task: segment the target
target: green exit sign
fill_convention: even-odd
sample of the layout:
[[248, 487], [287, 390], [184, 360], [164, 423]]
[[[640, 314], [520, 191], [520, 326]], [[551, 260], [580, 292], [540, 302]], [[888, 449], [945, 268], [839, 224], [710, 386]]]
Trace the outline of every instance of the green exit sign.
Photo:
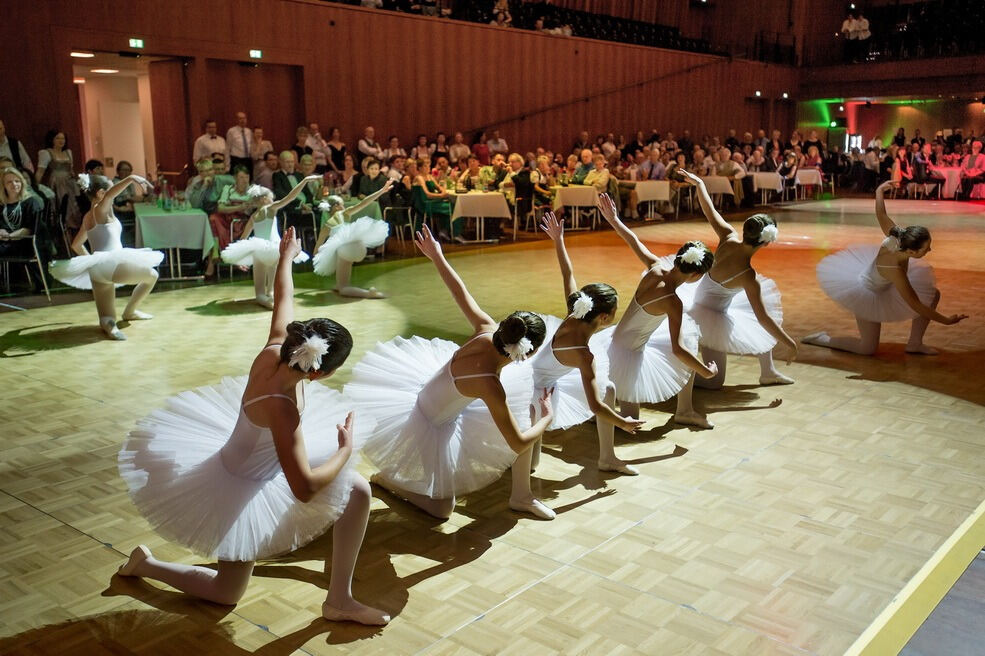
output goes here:
[[250, 49], [249, 54], [250, 58], [257, 59], [261, 59], [262, 57], [262, 50], [256, 49]]
[[129, 38], [129, 47], [141, 49], [144, 48], [144, 40], [139, 38]]

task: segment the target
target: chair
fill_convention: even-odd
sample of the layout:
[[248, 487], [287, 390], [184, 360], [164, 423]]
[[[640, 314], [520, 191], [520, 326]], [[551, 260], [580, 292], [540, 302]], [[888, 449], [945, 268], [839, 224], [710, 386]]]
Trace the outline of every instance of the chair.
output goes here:
[[51, 215], [56, 211], [53, 202], [46, 202], [43, 210], [35, 217], [31, 236], [21, 240], [30, 240], [31, 248], [31, 254], [21, 255], [0, 256], [0, 262], [3, 266], [3, 272], [5, 284], [5, 288], [9, 293], [10, 285], [10, 264], [23, 264], [30, 283], [30, 272], [28, 267], [33, 264], [37, 266], [38, 270], [47, 299], [51, 303], [50, 291], [47, 283], [46, 274], [37, 244], [38, 230], [42, 221], [49, 220]]
[[[531, 171], [525, 168], [515, 174], [512, 179], [515, 193], [513, 212], [513, 240], [515, 243], [517, 234], [519, 214], [522, 212], [525, 217], [529, 217], [531, 213], [535, 213], [534, 206], [535, 206], [534, 199], [535, 194], [534, 185], [531, 179]], [[533, 221], [536, 222], [536, 216]], [[525, 230], [527, 223], [525, 222]]]
[[[410, 238], [413, 239], [414, 226], [413, 215], [413, 208], [409, 206], [401, 206], [389, 205], [383, 209], [383, 220], [388, 222], [396, 227], [396, 235], [402, 247], [404, 243], [404, 236], [403, 232], [405, 227]], [[406, 220], [403, 224], [396, 221], [391, 221], [389, 218], [391, 212], [396, 213], [404, 213]]]

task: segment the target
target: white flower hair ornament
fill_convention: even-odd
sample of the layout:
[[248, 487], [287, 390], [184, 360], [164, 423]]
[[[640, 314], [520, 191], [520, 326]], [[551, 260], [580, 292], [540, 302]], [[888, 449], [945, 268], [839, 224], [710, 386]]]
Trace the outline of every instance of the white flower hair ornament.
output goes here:
[[778, 234], [778, 228], [774, 225], [770, 224], [763, 227], [760, 235], [759, 242], [763, 244], [767, 244], [776, 241]]
[[901, 246], [899, 238], [894, 235], [889, 235], [884, 242], [884, 246], [888, 248], [892, 252], [901, 251]]
[[252, 184], [247, 190], [246, 194], [252, 198], [258, 198], [269, 195], [272, 195], [272, 191], [258, 184]]
[[504, 344], [504, 349], [510, 359], [515, 362], [526, 360], [527, 355], [533, 348], [532, 342], [526, 337], [522, 337], [519, 341], [513, 344]]
[[577, 319], [581, 319], [591, 312], [594, 306], [594, 302], [591, 297], [583, 292], [579, 292], [578, 295], [573, 304], [572, 312], [572, 316]]
[[693, 265], [700, 265], [704, 260], [706, 250], [702, 247], [694, 245], [686, 250], [681, 256], [681, 260], [686, 263]]
[[85, 192], [88, 191], [91, 185], [91, 179], [89, 174], [82, 173], [78, 175], [78, 182], [81, 190]]
[[323, 356], [327, 354], [329, 350], [328, 342], [323, 338], [317, 335], [309, 335], [301, 344], [292, 351], [289, 362], [289, 366], [297, 365], [303, 372], [310, 372], [320, 368]]

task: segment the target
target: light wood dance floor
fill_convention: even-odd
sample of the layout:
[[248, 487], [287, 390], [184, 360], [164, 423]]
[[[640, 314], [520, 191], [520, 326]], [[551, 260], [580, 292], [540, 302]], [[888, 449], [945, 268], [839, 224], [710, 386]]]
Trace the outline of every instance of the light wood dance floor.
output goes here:
[[[201, 562], [194, 555], [157, 537], [132, 507], [116, 468], [116, 452], [135, 421], [175, 393], [244, 372], [264, 339], [269, 315], [248, 301], [253, 288], [247, 281], [155, 293], [144, 306], [157, 318], [125, 327], [127, 343], [102, 340], [91, 302], [0, 315], [0, 653], [39, 654], [732, 654], [842, 654], [985, 499], [985, 397], [981, 380], [985, 348], [985, 208], [970, 205], [964, 214], [940, 214], [955, 203], [891, 205], [901, 222], [925, 222], [934, 233], [932, 263], [943, 294], [940, 310], [973, 315], [957, 326], [931, 325], [927, 341], [945, 350], [940, 357], [906, 356], [902, 348], [908, 325], [885, 326], [883, 349], [869, 358], [803, 346], [797, 362], [780, 368], [797, 379], [795, 386], [761, 388], [755, 359], [731, 357], [724, 391], [695, 393], [697, 405], [718, 425], [713, 431], [689, 430], [669, 422], [670, 403], [645, 409], [646, 432], [618, 437], [617, 451], [643, 471], [635, 478], [598, 473], [594, 424], [549, 435], [535, 483], [545, 501], [560, 512], [555, 522], [541, 522], [508, 510], [509, 477], [461, 500], [454, 516], [443, 525], [378, 489], [354, 585], [357, 598], [390, 611], [395, 620], [382, 630], [325, 622], [319, 614], [327, 583], [322, 563], [331, 553], [330, 533], [292, 555], [259, 565], [245, 597], [235, 609], [194, 601], [159, 585], [112, 576], [134, 545], [145, 542], [162, 558]], [[341, 388], [355, 361], [378, 340], [413, 334], [461, 339], [468, 328], [426, 259], [409, 258], [359, 265], [353, 279], [392, 293], [385, 301], [341, 301], [313, 274], [298, 274], [297, 316], [331, 316], [353, 329], [357, 344], [347, 366], [327, 383]], [[823, 328], [842, 334], [855, 328], [852, 318], [820, 293], [813, 268], [822, 255], [849, 243], [880, 241], [869, 200], [780, 211], [780, 241], [756, 256], [756, 268], [776, 280], [783, 294], [785, 325], [795, 337]], [[481, 304], [497, 318], [518, 307], [561, 314], [563, 301], [557, 265], [547, 241], [527, 241], [512, 247], [458, 249], [449, 257]], [[579, 283], [609, 281], [628, 300], [641, 268], [611, 231], [568, 236]], [[695, 220], [638, 228], [655, 252], [671, 252], [686, 238], [714, 239], [706, 223]]]

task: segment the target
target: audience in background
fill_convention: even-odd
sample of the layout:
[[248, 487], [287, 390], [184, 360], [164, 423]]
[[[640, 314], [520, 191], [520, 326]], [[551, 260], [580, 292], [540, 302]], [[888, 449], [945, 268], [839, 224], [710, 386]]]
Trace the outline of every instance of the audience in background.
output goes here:
[[253, 133], [249, 127], [247, 116], [245, 112], [240, 111], [235, 114], [236, 124], [227, 130], [225, 140], [227, 148], [226, 157], [230, 170], [234, 170], [238, 167], [245, 167], [252, 178], [253, 164]]
[[214, 161], [216, 155], [221, 154], [224, 160], [227, 149], [227, 144], [225, 139], [217, 134], [217, 124], [215, 120], [210, 118], [205, 120], [203, 124], [204, 133], [196, 139], [193, 145], [193, 160], [197, 162], [206, 158]]
[[347, 152], [347, 148], [341, 137], [341, 130], [337, 127], [331, 127], [329, 130], [329, 138], [326, 144], [328, 156], [327, 163], [331, 171], [340, 174], [345, 167], [345, 160]]
[[364, 128], [364, 136], [357, 142], [357, 149], [361, 160], [367, 157], [371, 157], [379, 161], [384, 158], [382, 147], [375, 141], [375, 129], [371, 126]]
[[28, 155], [23, 143], [14, 138], [7, 135], [4, 122], [0, 119], [0, 157], [5, 157], [9, 158], [17, 169], [25, 170], [34, 173], [34, 168], [32, 162]]
[[327, 143], [323, 138], [320, 132], [320, 127], [318, 123], [313, 122], [308, 125], [308, 135], [305, 145], [310, 148], [315, 166], [314, 171], [320, 174], [325, 173], [328, 169], [328, 155]]
[[271, 150], [266, 152], [264, 157], [258, 167], [254, 169], [254, 174], [253, 178], [255, 183], [268, 189], [273, 190], [273, 175], [279, 168], [279, 159], [277, 154]]
[[264, 138], [264, 131], [262, 127], [253, 127], [253, 138], [251, 148], [251, 154], [253, 175], [254, 181], [266, 159], [267, 154], [274, 151], [272, 143], [268, 140]]

